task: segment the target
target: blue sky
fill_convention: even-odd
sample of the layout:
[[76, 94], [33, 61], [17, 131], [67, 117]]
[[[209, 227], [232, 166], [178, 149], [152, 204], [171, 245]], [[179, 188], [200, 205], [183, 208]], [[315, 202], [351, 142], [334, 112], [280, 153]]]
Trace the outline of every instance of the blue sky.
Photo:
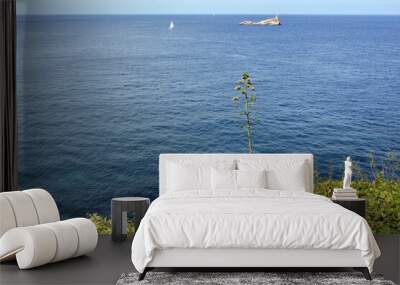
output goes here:
[[19, 13], [36, 14], [393, 14], [400, 15], [400, 0], [243, 0], [239, 1], [235, 0], [17, 0], [18, 9]]

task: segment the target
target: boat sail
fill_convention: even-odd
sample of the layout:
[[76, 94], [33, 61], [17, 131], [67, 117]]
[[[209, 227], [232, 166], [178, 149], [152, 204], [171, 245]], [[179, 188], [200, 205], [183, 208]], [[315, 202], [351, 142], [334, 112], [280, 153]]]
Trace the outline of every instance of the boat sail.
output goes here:
[[172, 20], [170, 23], [169, 30], [173, 30], [175, 27], [174, 23]]

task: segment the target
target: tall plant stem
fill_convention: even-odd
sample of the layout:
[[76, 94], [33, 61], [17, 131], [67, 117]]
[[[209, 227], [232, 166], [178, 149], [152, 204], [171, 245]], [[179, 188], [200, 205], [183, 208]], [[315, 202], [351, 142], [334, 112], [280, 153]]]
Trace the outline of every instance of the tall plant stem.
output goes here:
[[235, 90], [241, 94], [240, 96], [236, 96], [232, 98], [234, 102], [240, 103], [242, 97], [244, 100], [244, 111], [240, 114], [245, 116], [245, 124], [241, 128], [246, 128], [247, 132], [248, 146], [248, 152], [253, 154], [253, 145], [252, 130], [252, 126], [255, 122], [254, 117], [253, 119], [251, 111], [256, 98], [253, 93], [255, 90], [248, 73], [244, 73], [241, 79], [236, 83]]
[[250, 153], [254, 152], [253, 151], [252, 135], [251, 124], [249, 108], [249, 99], [247, 93], [245, 96], [245, 109], [246, 121], [246, 125], [248, 141], [248, 152]]

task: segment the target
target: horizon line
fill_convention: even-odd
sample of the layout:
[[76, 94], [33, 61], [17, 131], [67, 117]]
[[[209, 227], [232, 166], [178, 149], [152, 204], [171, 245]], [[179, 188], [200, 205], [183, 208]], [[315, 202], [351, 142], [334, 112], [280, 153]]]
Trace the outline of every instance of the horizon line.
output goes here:
[[218, 13], [173, 13], [169, 14], [165, 13], [133, 13], [129, 14], [117, 13], [104, 14], [90, 13], [77, 13], [55, 14], [57, 13], [46, 14], [32, 13], [34, 14], [21, 13], [17, 13], [17, 16], [268, 16], [272, 15], [291, 16], [400, 16], [400, 14], [392, 14], [388, 13], [382, 14], [351, 14], [317, 13], [303, 14], [305, 13], [253, 13]]

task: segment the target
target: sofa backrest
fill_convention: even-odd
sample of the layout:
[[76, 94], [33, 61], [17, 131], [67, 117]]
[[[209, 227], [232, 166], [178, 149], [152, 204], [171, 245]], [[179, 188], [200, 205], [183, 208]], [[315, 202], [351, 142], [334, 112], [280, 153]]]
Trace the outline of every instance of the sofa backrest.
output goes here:
[[168, 164], [171, 162], [177, 162], [192, 163], [196, 165], [217, 163], [221, 161], [232, 161], [237, 169], [238, 161], [261, 161], [271, 165], [275, 163], [287, 162], [294, 163], [304, 163], [304, 172], [306, 185], [305, 190], [308, 192], [313, 192], [313, 154], [160, 154], [159, 161], [159, 195], [166, 194], [168, 182]]
[[51, 195], [46, 191], [42, 189], [29, 189], [31, 190], [20, 191], [4, 192], [0, 193], [0, 237], [7, 231], [12, 228], [19, 227], [29, 226], [46, 223], [55, 222], [60, 220], [59, 212], [55, 202]]

